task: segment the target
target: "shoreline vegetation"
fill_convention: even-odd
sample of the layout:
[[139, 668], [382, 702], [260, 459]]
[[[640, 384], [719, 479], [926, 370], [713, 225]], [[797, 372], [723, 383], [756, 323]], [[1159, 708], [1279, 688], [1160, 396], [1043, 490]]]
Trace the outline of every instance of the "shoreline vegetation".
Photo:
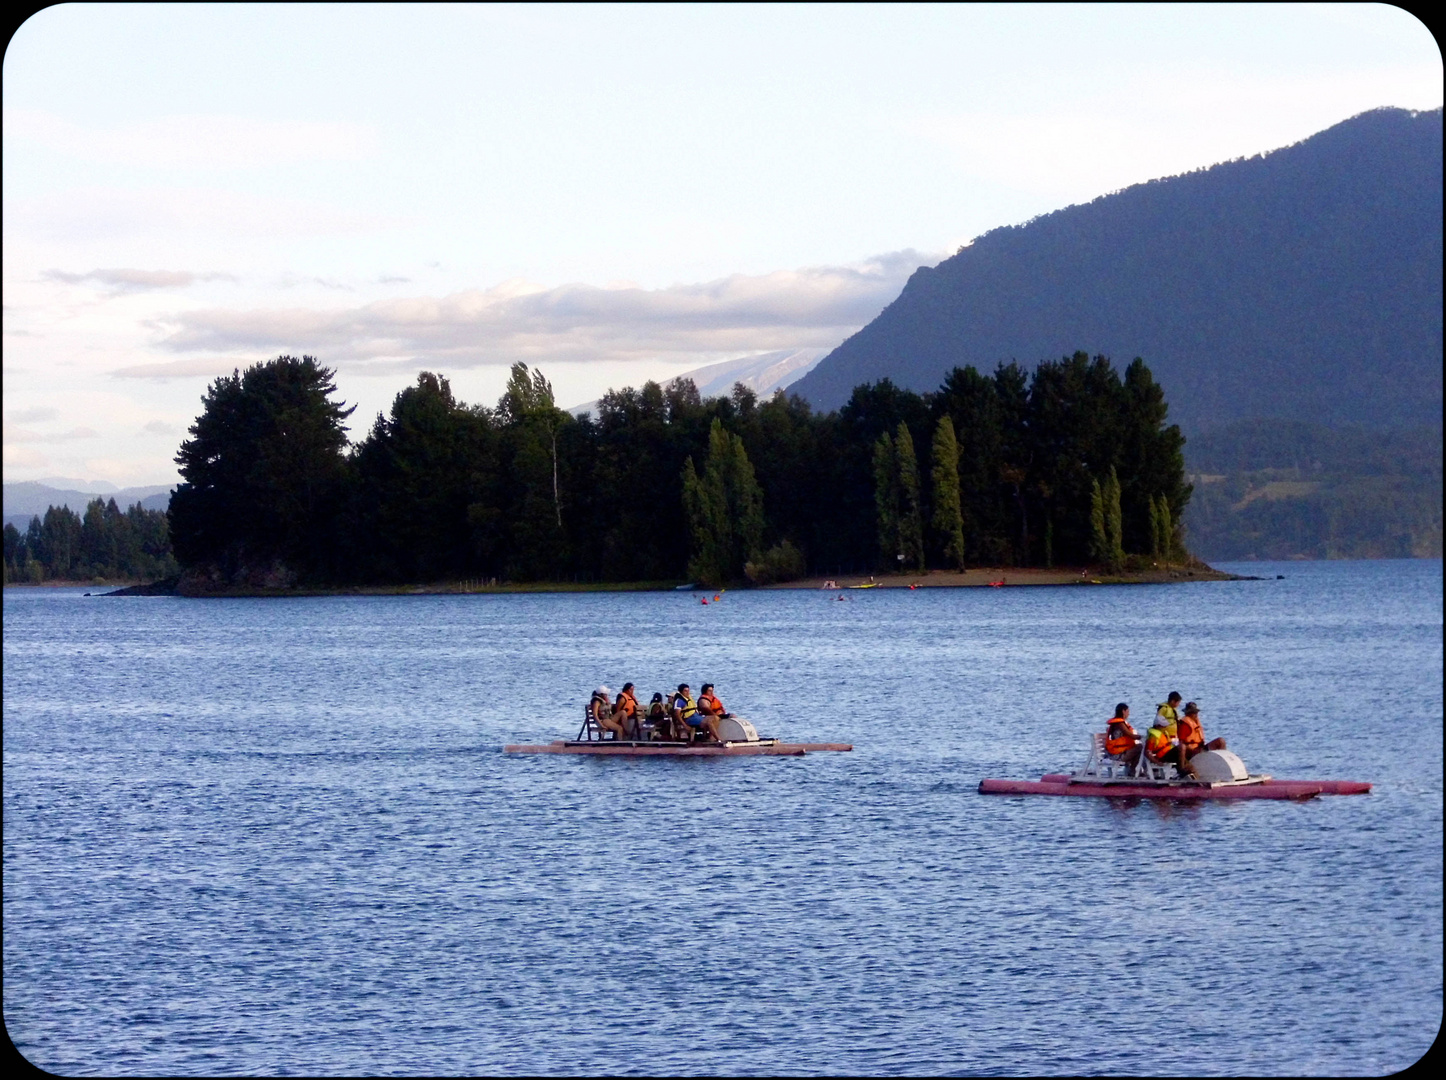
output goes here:
[[[352, 407], [336, 399], [334, 372], [311, 357], [283, 356], [215, 380], [176, 458], [182, 477], [165, 514], [169, 568], [148, 570], [160, 582], [126, 592], [190, 595], [283, 595], [426, 592], [425, 582], [477, 582], [474, 589], [611, 591], [695, 582], [708, 589], [840, 580], [962, 585], [1017, 581], [1126, 581], [1168, 565], [1198, 574], [1180, 522], [1189, 498], [1179, 426], [1169, 425], [1163, 392], [1140, 357], [1118, 372], [1107, 357], [1080, 352], [1027, 369], [1002, 363], [991, 376], [966, 366], [949, 372], [936, 391], [919, 394], [883, 381], [857, 387], [845, 407], [823, 415], [781, 392], [764, 402], [740, 384], [726, 397], [701, 398], [691, 379], [604, 394], [596, 419], [559, 410], [544, 375], [518, 362], [495, 409], [456, 401], [445, 378], [423, 371], [357, 444], [347, 434]], [[25, 535], [6, 531], [6, 580], [91, 580], [148, 572], [109, 558], [111, 533], [54, 513]], [[110, 509], [95, 503], [98, 526]]]

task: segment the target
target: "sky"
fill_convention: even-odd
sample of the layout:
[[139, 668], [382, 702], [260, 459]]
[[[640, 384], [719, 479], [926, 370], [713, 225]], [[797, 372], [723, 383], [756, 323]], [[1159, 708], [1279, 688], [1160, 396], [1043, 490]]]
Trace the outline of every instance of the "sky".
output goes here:
[[1430, 32], [1410, 13], [1384, 5], [675, 6], [64, 5], [34, 14], [9, 41], [3, 65], [3, 480], [70, 477], [129, 486], [175, 482], [174, 456], [213, 378], [284, 353], [313, 355], [333, 369], [357, 440], [422, 369], [445, 374], [463, 401], [494, 404], [516, 360], [543, 369], [563, 407], [711, 363], [783, 349], [830, 349], [882, 311], [918, 265], [933, 265], [984, 232], [1145, 181], [1284, 146], [1373, 107], [1436, 108], [1442, 104], [1442, 55]]

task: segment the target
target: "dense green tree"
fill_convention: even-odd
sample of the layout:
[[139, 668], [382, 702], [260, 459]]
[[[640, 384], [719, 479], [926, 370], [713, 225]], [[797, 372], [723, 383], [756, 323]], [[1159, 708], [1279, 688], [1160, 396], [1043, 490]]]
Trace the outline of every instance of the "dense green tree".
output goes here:
[[217, 563], [225, 572], [278, 559], [311, 576], [332, 577], [341, 546], [337, 532], [347, 473], [345, 420], [354, 410], [332, 400], [334, 372], [309, 357], [283, 356], [215, 380], [203, 398], [203, 410], [175, 459], [184, 480], [172, 496], [169, 511], [172, 542], [182, 564]]
[[904, 557], [901, 561], [900, 570], [912, 567], [921, 574], [925, 569], [924, 532], [923, 526], [924, 512], [918, 463], [913, 440], [907, 424], [900, 422], [894, 444], [895, 460], [900, 496], [899, 530], [900, 552]]
[[682, 478], [684, 513], [690, 524], [693, 540], [689, 569], [690, 576], [713, 587], [742, 577], [747, 563], [760, 557], [764, 522], [761, 493], [740, 436], [730, 435], [716, 417], [710, 426], [708, 455], [704, 474], [698, 476], [691, 455], [685, 462]]
[[365, 544], [351, 552], [354, 564], [364, 578], [416, 582], [501, 572], [495, 557], [499, 549], [487, 532], [496, 519], [480, 510], [496, 502], [496, 429], [486, 408], [467, 408], [455, 400], [448, 379], [423, 371], [414, 385], [397, 394], [388, 417], [378, 416], [369, 434], [352, 455], [356, 478], [355, 512]]
[[1090, 516], [1091, 539], [1089, 552], [1093, 561], [1103, 564], [1110, 559], [1110, 544], [1107, 528], [1104, 492], [1097, 478], [1091, 481]]
[[1125, 554], [1122, 541], [1123, 531], [1120, 485], [1115, 469], [1112, 465], [1103, 488], [1104, 526], [1107, 564], [1112, 571], [1118, 572], [1122, 567]]
[[964, 568], [965, 555], [963, 521], [958, 463], [959, 451], [953, 420], [946, 414], [938, 419], [932, 445], [933, 528], [946, 564], [960, 570]]
[[[706, 401], [688, 379], [608, 392], [592, 415], [574, 418], [559, 409], [543, 373], [516, 364], [495, 410], [456, 401], [445, 378], [424, 372], [344, 455], [343, 408], [330, 402], [330, 371], [287, 357], [216, 382], [179, 459], [187, 481], [172, 502], [178, 550], [188, 561], [242, 566], [282, 557], [315, 578], [398, 581], [480, 577], [513, 580], [738, 580], [750, 565], [762, 578], [808, 570], [835, 575], [878, 567], [918, 569], [934, 556], [948, 564], [1118, 563], [1125, 553], [1154, 550], [1162, 506], [1173, 522], [1188, 500], [1178, 429], [1166, 427], [1163, 398], [1142, 362], [1131, 364], [1122, 381], [1106, 359], [1078, 353], [1028, 371], [1011, 362], [984, 376], [973, 368], [954, 369], [933, 395], [903, 391], [886, 380], [859, 387], [839, 413], [816, 414], [801, 399], [779, 393], [764, 401], [743, 385]], [[112, 525], [84, 532], [70, 562], [98, 566], [124, 535], [103, 505], [89, 518]], [[58, 520], [26, 550], [66, 551], [64, 522]], [[1098, 480], [1101, 529], [1116, 528], [1102, 543], [1092, 522]], [[297, 477], [319, 477], [308, 503]]]
[[898, 478], [897, 459], [893, 440], [886, 430], [880, 434], [874, 445], [872, 458], [878, 543], [880, 557], [888, 567], [893, 568], [895, 558], [902, 562], [902, 544], [900, 527], [902, 496]]

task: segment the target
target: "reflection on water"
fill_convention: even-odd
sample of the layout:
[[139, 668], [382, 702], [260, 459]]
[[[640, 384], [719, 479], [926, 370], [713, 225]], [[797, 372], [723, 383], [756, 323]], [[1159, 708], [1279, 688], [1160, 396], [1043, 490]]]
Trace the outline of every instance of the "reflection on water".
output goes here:
[[[1385, 1073], [1415, 1062], [1441, 1026], [1441, 571], [1439, 562], [1252, 565], [1285, 580], [1162, 587], [867, 591], [838, 604], [828, 592], [731, 592], [705, 607], [685, 594], [328, 598], [270, 601], [104, 600], [56, 590], [5, 591], [4, 1007], [8, 1032], [31, 1060], [60, 1073]], [[1202, 804], [977, 796], [984, 775], [1028, 777], [1075, 765], [1117, 700], [1144, 716], [1172, 688], [1201, 703], [1207, 736], [1225, 734], [1251, 767], [1281, 776], [1369, 779], [1378, 785], [1368, 798]], [[855, 743], [855, 752], [793, 759], [619, 760], [504, 756], [501, 744], [571, 736], [591, 687], [631, 680], [644, 692], [705, 680], [767, 735]], [[1191, 1018], [1178, 1038], [1156, 1039], [1159, 1015]], [[1103, 1025], [1121, 1010], [1140, 1038], [1121, 1038]]]

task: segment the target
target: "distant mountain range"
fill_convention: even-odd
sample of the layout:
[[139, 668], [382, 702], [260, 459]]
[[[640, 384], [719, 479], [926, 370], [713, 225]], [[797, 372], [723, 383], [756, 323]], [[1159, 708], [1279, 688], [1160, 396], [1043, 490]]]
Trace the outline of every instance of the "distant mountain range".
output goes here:
[[[717, 363], [683, 373], [678, 378], [692, 378], [702, 397], [726, 396], [739, 381], [763, 398], [771, 396], [775, 390], [787, 388], [814, 368], [828, 351], [823, 349], [797, 349], [771, 352]], [[599, 402], [595, 400], [569, 409], [572, 414], [579, 417], [586, 413], [596, 413]]]
[[50, 506], [67, 506], [78, 514], [83, 514], [86, 506], [95, 498], [114, 499], [123, 511], [138, 502], [146, 509], [165, 511], [168, 507], [172, 485], [158, 485], [116, 489], [114, 485], [61, 478], [50, 479], [79, 485], [75, 488], [62, 488], [39, 482], [7, 483], [3, 485], [3, 515], [5, 524], [14, 524], [18, 530], [24, 532], [33, 516], [42, 516]]
[[973, 365], [984, 372], [1013, 359], [1028, 367], [1081, 349], [1111, 356], [1120, 367], [1142, 355], [1165, 390], [1172, 416], [1190, 435], [1245, 419], [1273, 418], [1382, 428], [1440, 424], [1442, 405], [1442, 112], [1370, 111], [1281, 150], [1143, 184], [983, 235], [934, 268], [919, 268], [894, 304], [832, 352], [791, 388], [822, 409], [842, 406], [856, 385], [886, 377], [907, 388], [932, 391], [953, 366]]

